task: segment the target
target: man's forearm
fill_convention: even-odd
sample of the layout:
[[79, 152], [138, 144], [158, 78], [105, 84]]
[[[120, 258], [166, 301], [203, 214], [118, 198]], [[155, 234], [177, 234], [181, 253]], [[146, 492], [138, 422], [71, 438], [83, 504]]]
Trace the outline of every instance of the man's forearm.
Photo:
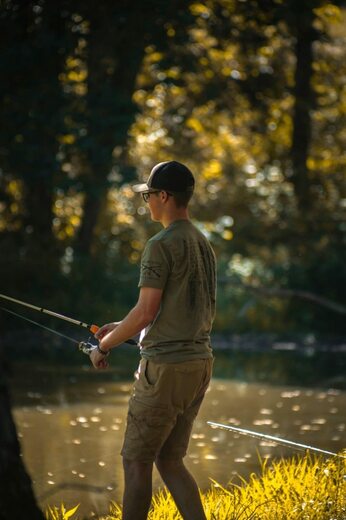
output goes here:
[[128, 339], [136, 335], [152, 321], [152, 317], [145, 314], [139, 306], [135, 306], [119, 324], [119, 325], [105, 336], [100, 342], [100, 349], [107, 351], [123, 343]]

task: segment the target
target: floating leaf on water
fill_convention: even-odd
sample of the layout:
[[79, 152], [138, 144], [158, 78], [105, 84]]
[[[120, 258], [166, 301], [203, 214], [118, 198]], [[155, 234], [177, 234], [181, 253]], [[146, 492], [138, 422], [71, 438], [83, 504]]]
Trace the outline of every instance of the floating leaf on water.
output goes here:
[[280, 394], [282, 398], [290, 398], [299, 397], [301, 393], [299, 390], [296, 390], [292, 391], [285, 391]]
[[259, 413], [263, 415], [270, 415], [274, 412], [270, 409], [264, 408], [262, 408]]
[[226, 421], [230, 424], [232, 424], [236, 426], [240, 425], [241, 423], [238, 419], [234, 418], [230, 418]]
[[317, 399], [322, 400], [326, 398], [327, 394], [325, 392], [321, 392], [317, 394], [316, 397]]
[[314, 424], [322, 425], [325, 424], [327, 422], [325, 418], [316, 418], [311, 421], [313, 425]]
[[192, 438], [195, 439], [203, 439], [205, 438], [205, 434], [198, 434], [194, 433], [193, 435], [192, 433]]
[[193, 459], [198, 458], [199, 458], [199, 454], [195, 453], [190, 453], [189, 456], [189, 458]]
[[273, 422], [273, 420], [269, 419], [261, 419], [253, 421], [253, 425], [259, 426], [264, 425], [271, 425]]

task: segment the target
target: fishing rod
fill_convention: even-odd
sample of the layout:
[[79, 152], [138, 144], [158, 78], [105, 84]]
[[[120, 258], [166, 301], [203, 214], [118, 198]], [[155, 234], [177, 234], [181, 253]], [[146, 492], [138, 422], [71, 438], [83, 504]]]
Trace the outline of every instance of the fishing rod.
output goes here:
[[238, 433], [244, 435], [260, 439], [261, 440], [271, 441], [273, 442], [291, 447], [294, 449], [303, 450], [307, 450], [346, 459], [346, 456], [311, 446], [302, 444], [278, 437], [260, 433], [250, 430], [240, 428], [210, 421], [206, 421], [210, 426]]
[[36, 306], [28, 303], [8, 296], [0, 293], [0, 298], [4, 299], [11, 302], [30, 308], [37, 311], [57, 318], [74, 324], [82, 327], [88, 329], [91, 333], [95, 334], [99, 330], [98, 326], [93, 324], [91, 325], [78, 320], [76, 320], [41, 307]]
[[[98, 331], [100, 327], [94, 324], [89, 324], [66, 316], [49, 310], [14, 298], [0, 293], [0, 298], [26, 307], [37, 311], [54, 317], [76, 325], [85, 328], [94, 334]], [[54, 330], [44, 326], [41, 324], [28, 319], [21, 315], [7, 309], [1, 306], [2, 309], [30, 322], [36, 325], [46, 329], [58, 335], [62, 335]], [[124, 342], [133, 345], [137, 345], [136, 341], [132, 339], [129, 339]], [[66, 336], [64, 337], [68, 339], [73, 339]], [[78, 343], [80, 343], [76, 340], [72, 340]], [[89, 351], [84, 353], [90, 353]]]

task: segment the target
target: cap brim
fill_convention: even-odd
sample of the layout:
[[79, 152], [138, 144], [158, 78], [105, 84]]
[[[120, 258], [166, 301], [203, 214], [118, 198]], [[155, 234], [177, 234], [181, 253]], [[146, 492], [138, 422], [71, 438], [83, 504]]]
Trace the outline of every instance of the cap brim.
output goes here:
[[150, 190], [150, 189], [146, 183], [141, 183], [143, 184], [138, 184], [132, 185], [132, 190], [137, 193], [148, 191]]

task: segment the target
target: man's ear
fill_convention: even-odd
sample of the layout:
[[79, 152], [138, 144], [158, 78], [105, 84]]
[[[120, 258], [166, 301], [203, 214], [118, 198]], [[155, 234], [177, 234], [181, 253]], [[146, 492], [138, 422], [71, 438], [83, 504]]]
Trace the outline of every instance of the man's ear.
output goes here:
[[161, 191], [160, 195], [161, 199], [163, 202], [168, 200], [169, 198], [169, 194], [168, 196], [167, 192], [163, 191]]

